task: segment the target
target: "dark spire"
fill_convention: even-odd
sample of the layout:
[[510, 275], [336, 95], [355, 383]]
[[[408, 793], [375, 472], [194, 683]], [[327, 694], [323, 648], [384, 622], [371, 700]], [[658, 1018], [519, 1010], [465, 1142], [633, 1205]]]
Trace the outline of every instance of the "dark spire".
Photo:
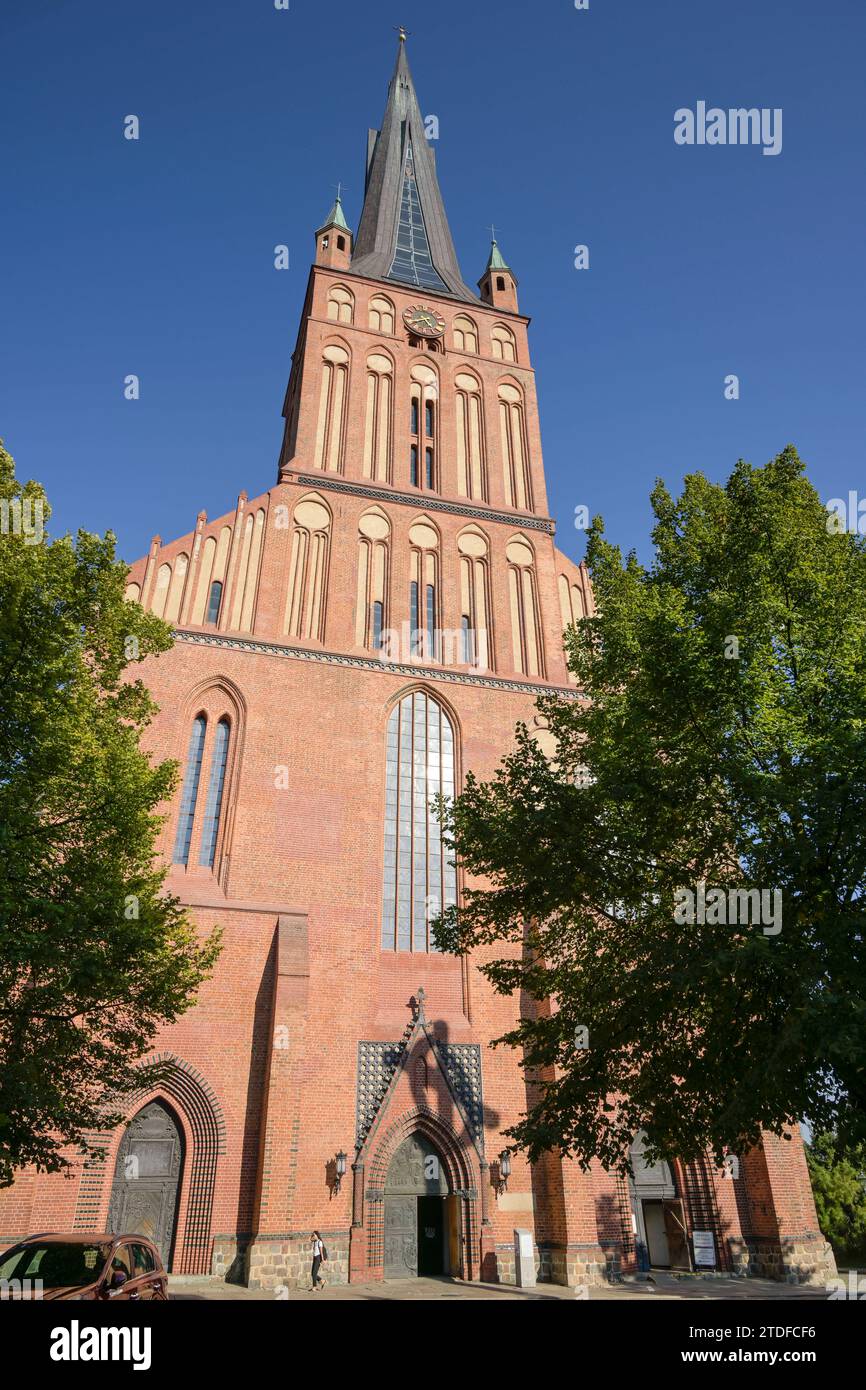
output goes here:
[[401, 32], [396, 63], [380, 131], [370, 133], [366, 193], [352, 260], [352, 272], [377, 279], [407, 284], [477, 302], [476, 297], [462, 279], [439, 188], [433, 155], [426, 138], [424, 124], [407, 60], [405, 38]]

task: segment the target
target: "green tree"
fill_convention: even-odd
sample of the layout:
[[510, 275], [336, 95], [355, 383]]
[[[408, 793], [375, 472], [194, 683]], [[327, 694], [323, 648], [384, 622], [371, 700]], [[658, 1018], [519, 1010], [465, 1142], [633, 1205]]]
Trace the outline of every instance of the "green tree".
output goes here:
[[82, 1146], [86, 1132], [119, 1122], [119, 1098], [159, 1077], [159, 1067], [138, 1066], [158, 1028], [187, 1010], [219, 950], [215, 935], [200, 942], [175, 898], [163, 894], [164, 870], [155, 865], [154, 848], [160, 822], [155, 808], [173, 792], [174, 764], [151, 765], [138, 740], [156, 709], [143, 683], [128, 676], [128, 665], [171, 646], [170, 629], [123, 596], [127, 568], [114, 559], [114, 538], [84, 534], [50, 540], [44, 529], [49, 510], [41, 487], [16, 482], [12, 458], [0, 444], [0, 1185], [9, 1185], [15, 1169], [29, 1162], [48, 1172], [67, 1167], [64, 1146]]
[[[521, 725], [515, 749], [489, 783], [467, 776], [463, 794], [443, 813], [450, 842], [477, 884], [438, 926], [440, 945], [460, 953], [482, 947], [482, 970], [500, 992], [524, 994], [520, 1025], [500, 1040], [520, 1049], [536, 1090], [526, 1116], [507, 1133], [534, 1158], [555, 1145], [577, 1158], [620, 1166], [633, 1134], [644, 1128], [654, 1157], [744, 1151], [764, 1129], [779, 1133], [796, 1117], [853, 1141], [866, 1137], [866, 1005], [864, 1001], [864, 872], [866, 868], [866, 544], [860, 535], [836, 532], [791, 446], [762, 469], [740, 462], [723, 488], [691, 474], [678, 501], [659, 482], [652, 493], [654, 560], [648, 569], [607, 542], [598, 518], [589, 532], [587, 557], [599, 612], [568, 633], [569, 660], [583, 698], [543, 698], [539, 708], [557, 745], [553, 762]], [[725, 895], [740, 890], [766, 890], [769, 916], [781, 901], [781, 925], [730, 923], [746, 904]], [[721, 889], [700, 921], [699, 883]], [[691, 890], [696, 921], [678, 921], [685, 911], [682, 888]]]
[[837, 1255], [860, 1257], [866, 1250], [866, 1145], [849, 1148], [840, 1145], [835, 1135], [826, 1132], [815, 1136], [806, 1151], [811, 1181], [821, 1230], [834, 1247]]

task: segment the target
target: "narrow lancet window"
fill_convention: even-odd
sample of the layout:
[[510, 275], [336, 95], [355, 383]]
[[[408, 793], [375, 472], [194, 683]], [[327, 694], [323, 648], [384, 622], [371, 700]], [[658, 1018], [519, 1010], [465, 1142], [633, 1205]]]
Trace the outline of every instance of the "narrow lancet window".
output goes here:
[[189, 743], [173, 857], [175, 863], [187, 865], [199, 786], [206, 729], [207, 725], [204, 715], [199, 715], [194, 721]]
[[228, 719], [221, 719], [217, 726], [211, 765], [199, 861], [202, 866], [213, 867], [222, 808], [230, 730]]

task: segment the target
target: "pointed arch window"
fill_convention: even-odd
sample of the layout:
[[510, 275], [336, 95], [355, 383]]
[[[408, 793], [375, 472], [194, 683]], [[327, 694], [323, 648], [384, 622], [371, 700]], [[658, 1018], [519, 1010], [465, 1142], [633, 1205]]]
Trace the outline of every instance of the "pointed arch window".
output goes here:
[[326, 595], [331, 517], [327, 508], [315, 495], [303, 499], [295, 508], [291, 558], [284, 627], [285, 632], [290, 636], [322, 641], [324, 636]]
[[189, 742], [173, 857], [173, 862], [186, 866], [188, 861], [200, 779], [207, 723], [206, 717], [201, 713], [194, 720]]
[[523, 398], [517, 388], [508, 383], [502, 383], [498, 392], [500, 415], [503, 476], [506, 500], [509, 506], [524, 510], [532, 510], [532, 499], [527, 455]]
[[469, 352], [474, 354], [478, 354], [478, 331], [475, 323], [467, 316], [461, 316], [455, 318], [453, 324], [453, 332], [454, 348], [459, 351]]
[[176, 558], [174, 562], [170, 584], [163, 614], [163, 618], [167, 622], [172, 623], [178, 620], [189, 564], [189, 556], [183, 551]]
[[410, 528], [410, 639], [412, 656], [421, 661], [440, 661], [438, 581], [438, 555], [439, 537], [434, 528], [426, 521], [419, 521]]
[[440, 793], [448, 797], [454, 796], [456, 743], [454, 728], [446, 711], [431, 695], [417, 690], [404, 696], [390, 713], [387, 727], [384, 874], [381, 941], [382, 950], [435, 952], [429, 926], [444, 908], [457, 902], [456, 866], [442, 842], [440, 825], [430, 801]]
[[[587, 614], [587, 608], [583, 592], [579, 585], [572, 581], [564, 574], [560, 574], [558, 580], [561, 615], [563, 629], [577, 625]], [[577, 684], [577, 678], [570, 669], [568, 675], [569, 683]]]
[[222, 600], [223, 585], [222, 581], [217, 580], [212, 582], [210, 589], [207, 612], [205, 620], [206, 624], [216, 624], [218, 619]]
[[389, 573], [390, 524], [384, 514], [377, 510], [366, 513], [359, 521], [358, 575], [355, 640], [357, 646], [379, 651], [385, 620]]
[[[517, 362], [516, 341], [513, 333], [507, 326], [499, 324], [494, 327], [491, 333], [491, 345], [494, 358], [508, 362]], [[504, 288], [500, 284], [497, 288]]]
[[363, 477], [386, 482], [390, 481], [393, 380], [393, 366], [391, 358], [381, 353], [370, 354], [367, 360], [367, 401], [363, 465]]
[[204, 866], [213, 868], [222, 809], [230, 734], [230, 725], [227, 718], [221, 718], [217, 726], [212, 756], [202, 835], [199, 863]]
[[531, 547], [523, 538], [517, 537], [507, 545], [509, 599], [511, 612], [514, 671], [533, 676], [545, 676], [541, 639], [534, 557]]
[[204, 624], [208, 620], [206, 616], [212, 593], [214, 582], [220, 581], [220, 594], [227, 570], [232, 536], [232, 526], [224, 525], [221, 529], [218, 538], [213, 535], [207, 537], [202, 548], [202, 555], [191, 613], [191, 621], [196, 624]]
[[348, 391], [349, 353], [339, 345], [331, 344], [324, 349], [320, 400], [314, 458], [316, 467], [329, 471], [342, 472], [344, 439], [344, 421]]
[[255, 514], [249, 513], [244, 524], [242, 545], [235, 586], [231, 626], [234, 630], [251, 631], [264, 533], [265, 511], [260, 507]]
[[164, 562], [158, 570], [151, 603], [151, 608], [156, 617], [162, 617], [164, 611], [171, 578], [172, 568], [170, 564]]
[[437, 467], [437, 420], [438, 378], [432, 369], [421, 363], [412, 368], [410, 395], [410, 425], [409, 468], [411, 485], [431, 491], [440, 489]]
[[349, 324], [353, 323], [354, 309], [354, 299], [351, 293], [342, 286], [335, 286], [329, 291], [327, 306], [328, 318], [334, 321]]
[[456, 389], [455, 398], [457, 478], [459, 496], [487, 502], [487, 468], [484, 447], [484, 432], [481, 387], [476, 377], [468, 372], [457, 373], [455, 383]]
[[370, 300], [368, 326], [373, 330], [388, 334], [393, 334], [395, 330], [395, 312], [393, 303], [384, 296], [375, 296]]
[[490, 626], [491, 606], [489, 580], [489, 549], [486, 537], [479, 530], [473, 529], [460, 534], [457, 544], [459, 553], [461, 614], [461, 662], [482, 671], [493, 669], [493, 647]]

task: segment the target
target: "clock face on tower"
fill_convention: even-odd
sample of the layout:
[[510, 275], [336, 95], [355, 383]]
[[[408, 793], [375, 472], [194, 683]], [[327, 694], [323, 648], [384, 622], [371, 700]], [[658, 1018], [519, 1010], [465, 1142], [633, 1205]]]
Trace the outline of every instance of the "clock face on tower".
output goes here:
[[423, 337], [438, 337], [443, 334], [445, 327], [445, 319], [432, 309], [422, 306], [413, 306], [404, 310], [403, 317], [404, 322], [411, 332]]

